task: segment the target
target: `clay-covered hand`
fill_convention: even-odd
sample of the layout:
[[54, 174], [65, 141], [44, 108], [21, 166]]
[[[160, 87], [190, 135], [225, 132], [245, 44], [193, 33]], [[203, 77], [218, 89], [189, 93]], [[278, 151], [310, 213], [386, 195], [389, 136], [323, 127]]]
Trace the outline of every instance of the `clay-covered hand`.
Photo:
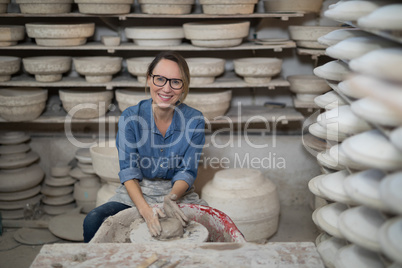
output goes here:
[[187, 217], [179, 207], [177, 204], [177, 195], [173, 194], [169, 194], [164, 197], [164, 202], [163, 207], [165, 212], [168, 217], [172, 217], [177, 218], [181, 222], [183, 226], [186, 226], [188, 219]]
[[147, 210], [146, 210], [143, 215], [142, 215], [148, 227], [149, 231], [152, 236], [159, 236], [162, 230], [161, 227], [159, 220], [159, 217], [166, 217], [166, 216], [162, 211], [161, 209], [157, 208], [151, 208]]

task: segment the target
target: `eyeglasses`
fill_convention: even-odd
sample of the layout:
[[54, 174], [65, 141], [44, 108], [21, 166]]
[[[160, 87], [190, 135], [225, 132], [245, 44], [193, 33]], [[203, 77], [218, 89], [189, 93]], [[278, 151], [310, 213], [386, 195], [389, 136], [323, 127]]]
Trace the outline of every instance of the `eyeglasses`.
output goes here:
[[163, 76], [150, 74], [152, 75], [150, 75], [153, 79], [153, 83], [155, 86], [162, 87], [169, 81], [170, 87], [175, 90], [180, 90], [183, 86], [183, 81], [180, 79], [169, 79]]

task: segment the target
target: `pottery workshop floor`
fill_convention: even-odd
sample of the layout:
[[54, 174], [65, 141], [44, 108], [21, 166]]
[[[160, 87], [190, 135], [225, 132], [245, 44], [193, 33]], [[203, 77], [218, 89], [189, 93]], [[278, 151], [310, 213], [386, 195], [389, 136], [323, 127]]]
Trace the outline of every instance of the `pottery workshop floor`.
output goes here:
[[[309, 241], [314, 242], [319, 233], [319, 232], [311, 219], [312, 210], [308, 207], [296, 206], [298, 207], [285, 207], [281, 208], [281, 213], [279, 227], [277, 233], [269, 239], [269, 242], [298, 242]], [[19, 245], [12, 249], [4, 251], [0, 251], [0, 268], [20, 268], [29, 267], [39, 252], [42, 246], [35, 246]], [[8, 228], [3, 230], [3, 234], [10, 232], [15, 232], [16, 229], [12, 229]], [[60, 240], [58, 243], [71, 243], [71, 241]]]

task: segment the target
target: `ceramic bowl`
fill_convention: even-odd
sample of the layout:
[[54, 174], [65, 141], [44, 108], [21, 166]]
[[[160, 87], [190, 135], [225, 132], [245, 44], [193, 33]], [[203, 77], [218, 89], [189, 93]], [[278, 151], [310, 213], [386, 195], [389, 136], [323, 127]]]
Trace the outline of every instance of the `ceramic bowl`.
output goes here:
[[120, 182], [118, 174], [120, 170], [119, 162], [118, 153], [116, 146], [116, 142], [114, 139], [105, 142], [101, 142], [90, 147], [90, 151], [92, 159], [93, 166], [96, 173], [99, 177], [105, 181], [110, 182]]
[[68, 204], [74, 202], [74, 198], [72, 194], [66, 194], [68, 195], [56, 196], [45, 196], [42, 200], [43, 203], [49, 205], [63, 205]]
[[186, 104], [202, 112], [205, 118], [211, 120], [220, 116], [224, 115], [230, 106], [232, 95], [232, 90], [217, 91], [205, 90], [206, 91], [198, 90], [197, 91], [193, 91], [188, 94], [184, 102]]
[[348, 137], [347, 135], [338, 131], [331, 131], [317, 123], [313, 123], [308, 128], [310, 133], [315, 136], [322, 139], [332, 141], [340, 142], [344, 140]]
[[316, 219], [319, 227], [326, 232], [334, 237], [341, 239], [344, 239], [344, 236], [343, 236], [338, 228], [338, 220], [341, 213], [348, 209], [348, 207], [344, 204], [335, 202], [317, 209], [316, 215]]
[[43, 111], [45, 107], [47, 98], [47, 90], [36, 88], [4, 88], [0, 90], [0, 116], [6, 120], [15, 122], [20, 121], [28, 121], [33, 120], [39, 117]]
[[20, 25], [1, 25], [0, 28], [0, 47], [11, 46], [16, 45], [18, 41], [23, 40], [25, 37], [25, 27]]
[[45, 184], [45, 185], [42, 186], [41, 193], [46, 196], [64, 196], [72, 193], [74, 189], [74, 187], [72, 186], [50, 186]]
[[311, 179], [308, 183], [308, 187], [311, 193], [315, 194], [314, 195], [323, 199], [329, 199], [327, 196], [322, 193], [319, 189], [319, 184], [321, 179], [326, 176], [325, 174], [321, 174]]
[[382, 251], [386, 256], [395, 262], [394, 265], [388, 267], [394, 267], [398, 268], [398, 264], [402, 263], [402, 257], [400, 253], [402, 249], [400, 242], [402, 238], [402, 218], [401, 216], [395, 217], [388, 220], [381, 227], [378, 233], [378, 236]]
[[340, 29], [332, 31], [323, 36], [319, 37], [317, 40], [320, 44], [328, 46], [331, 46], [336, 44], [341, 41], [345, 40], [349, 38], [358, 37], [369, 36], [373, 36], [373, 34], [364, 31], [356, 28], [346, 28], [344, 29]]
[[282, 64], [282, 60], [277, 58], [254, 57], [252, 58], [242, 58], [233, 60], [234, 65], [235, 73], [243, 77], [245, 82], [251, 84], [263, 84], [271, 82], [272, 77], [277, 75], [281, 72]]
[[51, 167], [50, 172], [51, 176], [56, 177], [63, 177], [68, 176], [70, 171], [72, 167], [70, 165], [62, 163], [57, 163], [57, 164]]
[[263, 0], [263, 4], [266, 12], [292, 12], [313, 13], [320, 13], [321, 8], [323, 1], [324, 0]]
[[144, 90], [135, 90], [123, 89], [120, 89], [116, 90], [116, 100], [117, 100], [120, 111], [122, 112], [126, 109], [131, 106], [137, 105], [141, 100], [144, 100], [150, 98], [150, 94], [149, 93], [145, 93]]
[[0, 134], [0, 144], [5, 145], [15, 145], [20, 144], [29, 140], [30, 138], [30, 136], [24, 132], [22, 131], [9, 131]]
[[347, 245], [347, 244], [346, 240], [333, 237], [330, 237], [317, 245], [317, 250], [326, 267], [335, 267], [334, 265], [336, 253], [338, 250]]
[[100, 117], [105, 115], [109, 108], [109, 106], [113, 97], [113, 91], [101, 91], [67, 90], [60, 90], [59, 95], [63, 105], [63, 107], [68, 113], [68, 114], [74, 118], [86, 119], [91, 118], [95, 118]]
[[357, 205], [348, 195], [345, 190], [343, 186], [345, 180], [349, 174], [349, 172], [345, 170], [341, 170], [336, 172], [329, 174], [324, 175], [318, 182], [318, 189], [326, 198], [335, 202], [339, 202], [344, 204], [353, 205]]
[[74, 0], [74, 2], [78, 4], [78, 8], [80, 13], [89, 14], [126, 14], [130, 13], [131, 7], [134, 3], [134, 0]]
[[0, 170], [0, 183], [1, 185], [0, 192], [4, 193], [5, 192], [13, 192], [26, 190], [36, 186], [43, 180], [45, 174], [41, 167], [36, 164], [34, 164], [27, 167], [15, 169]]
[[41, 185], [38, 185], [31, 188], [29, 188], [25, 190], [10, 192], [0, 193], [0, 201], [13, 201], [27, 199], [32, 197], [35, 196], [41, 192]]
[[70, 13], [71, 11], [71, 6], [73, 2], [73, 0], [16, 0], [15, 3], [18, 4], [20, 9], [21, 13], [30, 14], [51, 14]]
[[173, 26], [139, 26], [137, 27], [129, 27], [125, 28], [125, 34], [128, 39], [133, 39], [134, 43], [139, 46], [172, 46], [181, 45], [184, 34], [183, 27]]
[[26, 143], [20, 143], [22, 144], [10, 145], [1, 145], [0, 148], [0, 155], [14, 154], [25, 153], [31, 149], [29, 145]]
[[402, 11], [402, 4], [398, 3], [388, 5], [378, 8], [372, 12], [363, 17], [359, 18], [357, 22], [358, 26], [370, 29], [380, 30], [384, 30], [389, 31], [397, 36], [401, 36], [402, 30], [402, 20], [400, 15]]
[[87, 164], [91, 164], [92, 162], [92, 160], [89, 148], [79, 148], [75, 153], [75, 158], [81, 163]]
[[254, 11], [255, 4], [257, 4], [259, 0], [234, 0], [236, 1], [230, 0], [200, 0], [200, 4], [202, 5], [203, 14], [229, 15], [246, 14], [252, 14]]
[[380, 190], [380, 198], [382, 202], [386, 205], [389, 211], [402, 215], [402, 208], [400, 207], [400, 203], [402, 199], [400, 195], [400, 192], [402, 188], [402, 172], [401, 171], [391, 174], [385, 176], [380, 183], [379, 192]]
[[339, 164], [344, 166], [346, 169], [346, 166], [350, 170], [354, 172], [368, 169], [369, 167], [366, 166], [356, 162], [349, 158], [345, 153], [341, 145], [337, 144], [332, 146], [329, 150], [329, 155], [334, 159], [339, 162]]
[[296, 41], [297, 46], [302, 47], [319, 49], [326, 48], [326, 46], [318, 43], [317, 39], [322, 36], [323, 36], [332, 31], [336, 30], [341, 29], [340, 27], [324, 26], [289, 26], [288, 29], [290, 38]]
[[40, 56], [38, 57], [27, 57], [22, 59], [24, 68], [29, 73], [35, 75], [36, 81], [41, 82], [54, 82], [62, 80], [62, 74], [68, 72], [71, 68], [71, 57], [65, 56]]
[[324, 13], [325, 17], [332, 19], [332, 20], [344, 22], [347, 21], [351, 21], [356, 22], [359, 18], [371, 13], [382, 5], [387, 4], [374, 1], [340, 1], [335, 4], [331, 5]]
[[189, 68], [191, 79], [191, 85], [197, 85], [210, 84], [215, 81], [215, 77], [220, 75], [224, 73], [225, 69], [225, 60], [218, 58], [209, 58], [203, 57], [205, 58], [185, 58]]
[[20, 70], [21, 60], [19, 57], [5, 56], [0, 56], [0, 82], [5, 82], [10, 80], [12, 75], [16, 73]]
[[126, 61], [128, 70], [130, 74], [137, 76], [137, 78], [138, 82], [143, 83], [145, 86], [146, 80], [146, 75], [149, 64], [153, 61], [154, 57], [135, 57], [133, 58], [128, 58]]
[[320, 77], [328, 80], [341, 81], [347, 78], [347, 77], [350, 73], [349, 69], [348, 64], [338, 60], [334, 60], [327, 63], [323, 65], [317, 67], [313, 69], [314, 74]]
[[106, 46], [119, 46], [121, 40], [119, 36], [105, 36], [105, 35], [101, 37], [101, 42]]
[[345, 80], [339, 83], [337, 86], [339, 94], [342, 94], [348, 97], [353, 100], [358, 99], [365, 97], [365, 94], [357, 90], [356, 91], [356, 86], [354, 78], [352, 76], [352, 78]]
[[375, 268], [380, 267], [384, 267], [383, 259], [377, 254], [373, 254], [372, 250], [368, 250], [359, 246], [355, 244], [350, 244], [343, 247], [336, 252], [334, 263], [335, 267], [339, 268], [356, 267]]
[[110, 82], [112, 79], [114, 74], [118, 73], [121, 70], [122, 58], [120, 57], [96, 56], [91, 57], [85, 57], [73, 58], [73, 61], [75, 69], [79, 74], [84, 75], [87, 82], [94, 83], [103, 83]]
[[86, 42], [88, 37], [90, 37], [94, 34], [95, 28], [95, 23], [71, 24], [38, 23], [28, 23], [25, 25], [28, 37], [35, 38], [36, 44], [40, 46], [73, 46], [84, 45]]
[[347, 104], [343, 98], [337, 93], [334, 91], [330, 91], [326, 93], [317, 97], [314, 99], [314, 103], [320, 107], [321, 108], [328, 110], [330, 110], [340, 106], [347, 105]]
[[303, 93], [318, 94], [322, 94], [332, 89], [328, 86], [328, 85], [325, 80], [314, 75], [289, 75], [291, 76], [286, 77], [290, 84], [290, 90], [294, 93]]
[[191, 13], [192, 5], [195, 5], [195, 0], [138, 0], [141, 7], [142, 13], [151, 14], [168, 14], [172, 15], [187, 14]]
[[309, 133], [305, 133], [302, 138], [303, 144], [305, 146], [316, 151], [320, 152], [330, 148], [330, 146], [326, 141], [326, 140], [321, 139], [314, 136]]
[[346, 167], [339, 162], [338, 159], [331, 156], [328, 150], [326, 151], [324, 151], [317, 154], [316, 159], [317, 157], [317, 162], [322, 166], [333, 171], [337, 171], [346, 169]]
[[402, 151], [402, 127], [399, 127], [395, 129], [390, 133], [390, 139], [393, 145], [401, 151]]
[[185, 38], [191, 40], [191, 42], [194, 46], [209, 47], [230, 47], [237, 46], [241, 44], [243, 39], [249, 35], [250, 21], [204, 21], [202, 22], [194, 22], [184, 23], [183, 26]]

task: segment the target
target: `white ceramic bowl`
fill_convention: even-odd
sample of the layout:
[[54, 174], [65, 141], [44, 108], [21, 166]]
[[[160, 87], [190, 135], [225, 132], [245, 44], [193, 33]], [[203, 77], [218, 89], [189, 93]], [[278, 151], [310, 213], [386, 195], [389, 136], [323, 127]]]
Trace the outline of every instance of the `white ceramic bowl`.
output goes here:
[[314, 75], [291, 75], [287, 77], [287, 79], [290, 84], [290, 90], [294, 93], [301, 93], [318, 94], [322, 94], [332, 89], [328, 86], [328, 85], [325, 80]]
[[345, 101], [339, 94], [332, 90], [324, 94], [319, 96], [314, 99], [314, 103], [320, 107], [321, 108], [328, 110], [334, 109], [334, 108], [348, 104]]
[[258, 0], [199, 0], [200, 4], [202, 5], [203, 14], [229, 15], [244, 14], [252, 14], [254, 11], [254, 7], [258, 2]]
[[195, 5], [195, 0], [138, 0], [139, 4], [140, 4], [142, 13], [151, 14], [167, 14], [172, 15], [187, 14], [191, 13], [192, 5]]
[[209, 47], [228, 47], [237, 46], [242, 43], [243, 38], [247, 37], [249, 33], [250, 23], [249, 21], [207, 21], [203, 22], [194, 22], [184, 23], [183, 27], [186, 39], [189, 39], [194, 46]]
[[146, 75], [149, 64], [153, 61], [154, 57], [135, 57], [133, 58], [129, 58], [126, 60], [128, 71], [133, 75], [137, 76], [137, 78], [138, 82], [143, 83], [145, 86], [146, 80]]
[[16, 73], [20, 70], [21, 60], [19, 57], [5, 56], [0, 56], [0, 82], [3, 82], [8, 81], [11, 79], [11, 75], [15, 74]]
[[379, 192], [382, 203], [386, 205], [388, 209], [386, 210], [392, 212], [396, 214], [402, 215], [402, 209], [400, 205], [402, 200], [400, 193], [402, 186], [402, 172], [399, 171], [394, 173], [386, 175], [380, 183]]
[[34, 164], [27, 167], [23, 168], [4, 170], [0, 170], [0, 179], [2, 187], [0, 188], [0, 192], [4, 193], [7, 192], [11, 192], [20, 191], [24, 190], [29, 189], [39, 184], [43, 179], [45, 174], [39, 165]]
[[71, 57], [65, 56], [40, 56], [38, 57], [27, 57], [22, 59], [23, 65], [26, 71], [31, 74], [35, 75], [36, 81], [43, 82], [54, 82], [58, 81], [62, 79], [62, 74], [68, 72], [71, 68], [71, 61], [72, 63]]
[[297, 46], [309, 48], [315, 48], [319, 49], [326, 48], [326, 46], [321, 44], [317, 41], [318, 38], [327, 34], [332, 31], [336, 30], [341, 29], [340, 27], [324, 26], [289, 26], [288, 28], [289, 34], [291, 39], [296, 40]]
[[86, 119], [91, 118], [95, 118], [100, 117], [105, 115], [108, 110], [110, 104], [113, 97], [113, 91], [94, 91], [84, 90], [59, 90], [59, 95], [63, 105], [63, 107], [68, 113], [68, 114], [74, 118]]
[[230, 90], [219, 91], [205, 90], [206, 91], [198, 90], [192, 90], [187, 96], [184, 103], [202, 112], [205, 118], [211, 120], [220, 116], [224, 115], [230, 106], [232, 95], [232, 91]]
[[281, 72], [282, 64], [282, 59], [275, 58], [259, 57], [251, 57], [249, 58], [242, 58], [233, 60], [235, 72], [237, 74], [244, 77], [245, 82], [251, 84], [263, 84], [271, 82], [272, 77], [277, 75]]
[[373, 34], [364, 31], [356, 28], [346, 28], [344, 29], [340, 29], [332, 31], [323, 36], [322, 36], [317, 39], [319, 43], [327, 46], [331, 46], [334, 45], [343, 40], [354, 37], [369, 36], [373, 36]]
[[395, 262], [394, 265], [388, 266], [391, 267], [395, 266], [397, 268], [398, 268], [398, 264], [402, 263], [402, 254], [401, 256], [402, 247], [400, 242], [402, 238], [402, 218], [401, 216], [395, 217], [388, 220], [380, 229], [378, 233], [378, 236], [382, 251], [385, 255]]
[[71, 11], [71, 6], [73, 2], [73, 0], [15, 0], [15, 3], [18, 4], [20, 9], [21, 13], [30, 14], [51, 14], [70, 13]]
[[337, 238], [344, 239], [344, 237], [339, 230], [338, 225], [338, 221], [340, 214], [348, 208], [347, 205], [340, 203], [336, 202], [322, 207], [316, 210], [316, 218], [318, 226], [323, 230], [329, 234]]
[[384, 6], [377, 9], [363, 17], [359, 18], [357, 25], [361, 27], [378, 30], [384, 30], [389, 31], [397, 36], [401, 36], [402, 32], [402, 19], [400, 15], [402, 11], [402, 4], [398, 3], [394, 3], [396, 4], [388, 5]]
[[78, 8], [80, 13], [91, 14], [125, 14], [130, 13], [131, 7], [134, 3], [134, 0], [73, 0], [78, 4]]
[[321, 8], [323, 1], [324, 0], [263, 0], [264, 7], [266, 12], [292, 12], [313, 13], [320, 13]]
[[125, 28], [125, 33], [127, 38], [132, 39], [136, 45], [143, 46], [172, 46], [181, 45], [184, 34], [183, 27], [177, 26], [138, 26], [136, 27], [129, 27]]
[[353, 243], [343, 247], [336, 252], [334, 263], [335, 267], [340, 268], [355, 267], [376, 268], [380, 267], [384, 267], [383, 259], [381, 259], [379, 254], [373, 254], [373, 251], [360, 247]]
[[344, 22], [347, 21], [351, 21], [355, 22], [361, 17], [371, 13], [385, 3], [379, 3], [382, 1], [340, 1], [335, 4], [330, 6], [324, 13], [325, 17], [332, 19], [332, 20]]
[[73, 58], [73, 61], [75, 69], [79, 74], [84, 75], [87, 82], [94, 83], [103, 83], [110, 82], [112, 79], [114, 74], [118, 73], [121, 69], [122, 62], [122, 58], [120, 57], [96, 56], [91, 57], [85, 57]]
[[316, 67], [313, 71], [316, 76], [329, 80], [340, 81], [344, 80], [347, 76], [347, 75], [351, 73], [347, 64], [343, 62], [338, 60], [334, 60], [327, 63], [323, 65]]
[[119, 108], [122, 112], [126, 109], [131, 106], [137, 105], [141, 100], [144, 100], [150, 98], [150, 94], [145, 92], [144, 90], [135, 90], [123, 89], [119, 89], [117, 90], [116, 91], [116, 99], [118, 103]]
[[90, 147], [90, 151], [92, 159], [93, 166], [96, 173], [99, 177], [105, 181], [119, 183], [120, 181], [118, 174], [120, 170], [118, 153], [116, 145], [116, 140], [112, 139], [114, 140], [109, 140], [105, 142], [101, 142]]
[[1, 25], [0, 28], [0, 47], [2, 47], [16, 45], [18, 41], [23, 40], [25, 37], [25, 27], [20, 25]]
[[212, 83], [215, 81], [215, 77], [220, 75], [224, 73], [225, 69], [225, 60], [218, 58], [208, 58], [205, 57], [201, 58], [185, 58], [189, 68], [191, 80], [191, 85], [203, 85]]

